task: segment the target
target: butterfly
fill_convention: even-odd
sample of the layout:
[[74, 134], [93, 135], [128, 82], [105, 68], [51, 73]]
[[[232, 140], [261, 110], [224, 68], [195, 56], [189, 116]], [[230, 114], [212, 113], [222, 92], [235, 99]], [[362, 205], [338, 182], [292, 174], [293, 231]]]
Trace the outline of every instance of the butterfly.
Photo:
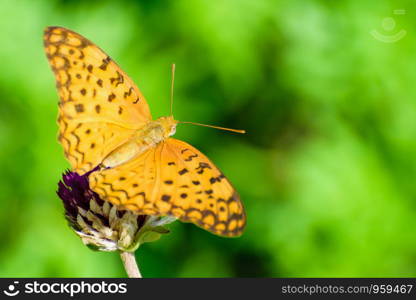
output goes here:
[[166, 215], [174, 216], [184, 222], [191, 222], [217, 235], [230, 237], [242, 235], [246, 222], [245, 212], [237, 192], [225, 176], [207, 157], [194, 147], [180, 140], [170, 137], [175, 133], [178, 122], [172, 115], [153, 120], [146, 100], [135, 84], [108, 55], [86, 38], [70, 30], [60, 27], [46, 27], [44, 34], [44, 47], [50, 65], [55, 75], [57, 88], [60, 99], [58, 119], [59, 131], [58, 139], [64, 150], [65, 155], [74, 171], [82, 175], [96, 168], [98, 169], [88, 175], [90, 188], [104, 200], [116, 205], [121, 209], [133, 211], [138, 214], [161, 216]]

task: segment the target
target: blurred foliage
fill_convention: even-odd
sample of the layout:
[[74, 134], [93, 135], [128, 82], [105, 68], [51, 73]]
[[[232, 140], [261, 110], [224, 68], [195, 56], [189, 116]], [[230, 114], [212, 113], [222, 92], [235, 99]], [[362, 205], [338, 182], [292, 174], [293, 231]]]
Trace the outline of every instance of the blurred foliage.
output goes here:
[[[145, 245], [135, 253], [145, 277], [319, 276], [416, 276], [416, 190], [414, 180], [416, 172], [416, 57], [414, 1], [288, 1], [258, 0], [92, 1], [0, 0], [0, 201], [0, 276], [98, 277], [125, 276], [117, 253], [97, 253], [87, 249], [65, 223], [62, 205], [55, 192], [60, 175], [68, 166], [56, 137], [57, 95], [52, 74], [43, 53], [42, 28], [51, 25], [64, 26], [84, 35], [106, 50], [137, 83], [149, 101], [154, 117], [169, 114], [170, 64], [177, 63], [174, 110], [176, 119], [246, 129], [249, 134], [239, 135], [193, 126], [181, 125], [176, 136], [196, 146], [217, 163], [238, 189], [248, 214], [248, 225], [244, 235], [236, 239], [219, 238], [192, 225], [176, 222], [169, 227], [173, 232], [154, 243]], [[385, 43], [369, 34], [372, 29], [389, 36], [406, 29], [407, 35], [394, 43]], [[397, 25], [388, 29], [382, 21], [391, 16]], [[405, 9], [407, 14], [395, 15], [394, 9]]]

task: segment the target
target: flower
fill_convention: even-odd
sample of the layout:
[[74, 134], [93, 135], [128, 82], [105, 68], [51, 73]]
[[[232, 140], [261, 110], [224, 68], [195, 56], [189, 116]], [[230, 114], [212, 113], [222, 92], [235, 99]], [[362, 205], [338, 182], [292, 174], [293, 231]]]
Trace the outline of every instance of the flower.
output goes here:
[[157, 240], [161, 235], [170, 231], [162, 226], [177, 220], [170, 216], [158, 216], [138, 215], [132, 211], [120, 210], [114, 205], [101, 199], [89, 186], [88, 176], [93, 172], [98, 170], [98, 167], [83, 175], [68, 170], [63, 175], [63, 179], [58, 184], [58, 189], [57, 194], [62, 199], [65, 210], [65, 215], [70, 226], [82, 240], [84, 244], [94, 250], [105, 251], [115, 251], [117, 250], [131, 252], [135, 251], [142, 243]]

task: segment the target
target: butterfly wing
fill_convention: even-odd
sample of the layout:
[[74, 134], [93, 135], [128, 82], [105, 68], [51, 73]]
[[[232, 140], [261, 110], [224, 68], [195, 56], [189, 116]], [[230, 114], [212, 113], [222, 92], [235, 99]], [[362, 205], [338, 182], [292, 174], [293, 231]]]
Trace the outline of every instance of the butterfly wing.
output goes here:
[[115, 168], [94, 172], [89, 176], [91, 187], [101, 198], [126, 209], [135, 211], [139, 214], [158, 215], [172, 215], [185, 222], [191, 222], [215, 234], [223, 236], [237, 236], [242, 234], [246, 222], [244, 208], [237, 193], [228, 180], [206, 156], [190, 145], [180, 140], [170, 138], [157, 146], [128, 162]]
[[56, 78], [56, 84], [60, 98], [58, 122], [59, 126], [59, 140], [63, 147], [67, 158], [75, 172], [83, 173], [98, 165], [110, 152], [123, 143], [131, 136], [133, 132], [152, 119], [146, 100], [131, 79], [99, 48], [81, 35], [67, 29], [58, 27], [47, 27], [44, 34], [44, 46], [47, 57]]

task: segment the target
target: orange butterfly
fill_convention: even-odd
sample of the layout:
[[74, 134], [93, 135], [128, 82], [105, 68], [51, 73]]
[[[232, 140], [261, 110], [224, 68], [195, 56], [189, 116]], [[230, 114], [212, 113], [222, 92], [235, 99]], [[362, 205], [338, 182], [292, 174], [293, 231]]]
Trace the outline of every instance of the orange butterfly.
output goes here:
[[120, 208], [147, 215], [171, 215], [185, 222], [191, 222], [215, 234], [225, 236], [237, 236], [242, 234], [246, 221], [244, 209], [239, 197], [232, 185], [212, 162], [199, 151], [187, 143], [169, 137], [174, 134], [178, 123], [172, 115], [153, 120], [146, 100], [133, 82], [117, 65], [111, 58], [90, 41], [75, 32], [59, 27], [47, 27], [44, 34], [44, 42], [46, 54], [55, 76], [60, 99], [59, 106], [59, 141], [62, 145], [66, 156], [75, 172], [83, 174], [99, 166], [98, 170], [89, 175], [90, 187], [104, 200], [111, 202]]

